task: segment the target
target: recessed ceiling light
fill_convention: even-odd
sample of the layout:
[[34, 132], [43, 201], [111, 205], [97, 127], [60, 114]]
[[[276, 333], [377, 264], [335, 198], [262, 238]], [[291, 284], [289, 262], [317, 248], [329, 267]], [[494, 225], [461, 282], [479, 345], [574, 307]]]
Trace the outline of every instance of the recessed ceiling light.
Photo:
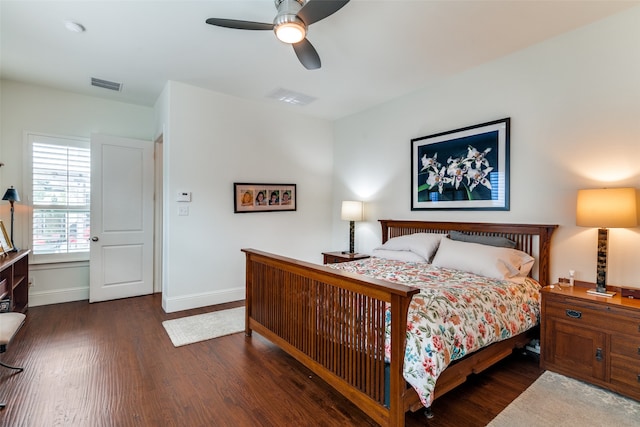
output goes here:
[[71, 21], [65, 21], [65, 26], [69, 31], [79, 33], [86, 31], [86, 28], [81, 24]]

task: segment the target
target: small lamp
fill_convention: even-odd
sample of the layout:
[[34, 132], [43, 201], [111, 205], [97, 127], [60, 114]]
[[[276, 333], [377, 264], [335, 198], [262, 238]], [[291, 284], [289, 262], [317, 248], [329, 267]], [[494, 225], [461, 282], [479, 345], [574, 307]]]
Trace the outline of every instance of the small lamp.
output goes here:
[[590, 293], [603, 296], [613, 296], [616, 292], [608, 292], [606, 288], [608, 228], [624, 228], [638, 226], [637, 213], [636, 190], [632, 188], [609, 188], [605, 189], [593, 189], [579, 190], [577, 196], [576, 225], [586, 227], [598, 227], [597, 266], [596, 288], [588, 291]]
[[18, 250], [15, 246], [13, 235], [14, 233], [14, 202], [21, 201], [17, 190], [12, 186], [8, 189], [7, 189], [2, 199], [2, 200], [6, 200], [10, 202], [11, 219], [10, 230], [10, 234], [11, 244], [13, 249], [9, 252], [17, 251]]
[[363, 203], [360, 201], [343, 201], [341, 211], [341, 219], [344, 220], [350, 221], [350, 243], [349, 252], [344, 251], [343, 253], [347, 253], [354, 254], [354, 239], [355, 241], [354, 234], [355, 226], [354, 221], [363, 221]]

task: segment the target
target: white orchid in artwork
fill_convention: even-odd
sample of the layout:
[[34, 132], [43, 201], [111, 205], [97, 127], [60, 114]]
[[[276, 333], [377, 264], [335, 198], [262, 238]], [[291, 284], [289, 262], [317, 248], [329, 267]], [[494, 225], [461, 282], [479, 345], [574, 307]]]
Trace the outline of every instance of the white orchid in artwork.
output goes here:
[[480, 152], [475, 148], [471, 146], [468, 146], [468, 151], [466, 159], [472, 160], [475, 164], [475, 168], [479, 168], [482, 166], [489, 167], [489, 163], [487, 159], [486, 160], [486, 156], [491, 150], [491, 148], [487, 148], [482, 152]]
[[424, 154], [421, 160], [422, 166], [423, 166], [421, 170], [423, 171], [436, 166], [440, 164], [437, 161], [437, 153], [435, 153], [433, 157], [429, 158]]
[[430, 172], [427, 180], [427, 184], [432, 188], [437, 186], [440, 194], [442, 194], [443, 188], [445, 184], [451, 183], [452, 179], [446, 175], [446, 168], [442, 167], [439, 172]]
[[492, 166], [487, 168], [482, 170], [478, 169], [470, 169], [466, 175], [467, 179], [467, 183], [470, 191], [473, 191], [477, 185], [481, 184], [482, 185], [491, 190], [491, 184], [488, 178], [489, 173], [493, 170]]
[[479, 185], [483, 186], [490, 190], [492, 189], [491, 183], [489, 179], [489, 174], [495, 169], [490, 166], [487, 154], [491, 151], [490, 147], [481, 152], [472, 146], [468, 146], [466, 156], [455, 157], [448, 157], [446, 167], [437, 161], [437, 152], [432, 157], [428, 157], [426, 153], [422, 156], [421, 161], [422, 167], [420, 172], [428, 173], [424, 186], [428, 190], [437, 190], [441, 195], [446, 185], [450, 185], [457, 190], [462, 186], [467, 192], [470, 200], [471, 198], [471, 192]]

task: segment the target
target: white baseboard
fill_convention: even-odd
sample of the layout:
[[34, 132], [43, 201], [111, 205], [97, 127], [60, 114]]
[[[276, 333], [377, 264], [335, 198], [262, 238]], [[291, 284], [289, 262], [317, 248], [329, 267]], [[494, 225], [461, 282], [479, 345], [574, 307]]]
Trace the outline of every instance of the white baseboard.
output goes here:
[[237, 301], [245, 299], [245, 287], [240, 288], [230, 289], [215, 292], [194, 294], [190, 295], [171, 298], [163, 295], [162, 306], [165, 312], [170, 313], [185, 310]]
[[[164, 311], [168, 313], [237, 301], [245, 299], [245, 287], [232, 289], [207, 293], [196, 294], [171, 298], [163, 297], [162, 304]], [[83, 300], [89, 300], [89, 287], [77, 288], [62, 289], [53, 291], [33, 292], [29, 293], [29, 306], [31, 307], [69, 302]]]
[[89, 287], [83, 287], [81, 288], [73, 288], [50, 291], [38, 292], [29, 292], [29, 306], [31, 307], [76, 301], [89, 299]]

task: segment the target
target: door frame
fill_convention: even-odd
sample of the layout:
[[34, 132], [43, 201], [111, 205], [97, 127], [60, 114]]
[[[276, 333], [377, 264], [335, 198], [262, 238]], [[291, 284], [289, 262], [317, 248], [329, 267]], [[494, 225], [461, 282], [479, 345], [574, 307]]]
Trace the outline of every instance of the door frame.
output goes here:
[[154, 260], [153, 289], [153, 293], [162, 293], [162, 289], [163, 243], [163, 158], [163, 134], [161, 134], [154, 140], [154, 233], [154, 252], [153, 256]]

